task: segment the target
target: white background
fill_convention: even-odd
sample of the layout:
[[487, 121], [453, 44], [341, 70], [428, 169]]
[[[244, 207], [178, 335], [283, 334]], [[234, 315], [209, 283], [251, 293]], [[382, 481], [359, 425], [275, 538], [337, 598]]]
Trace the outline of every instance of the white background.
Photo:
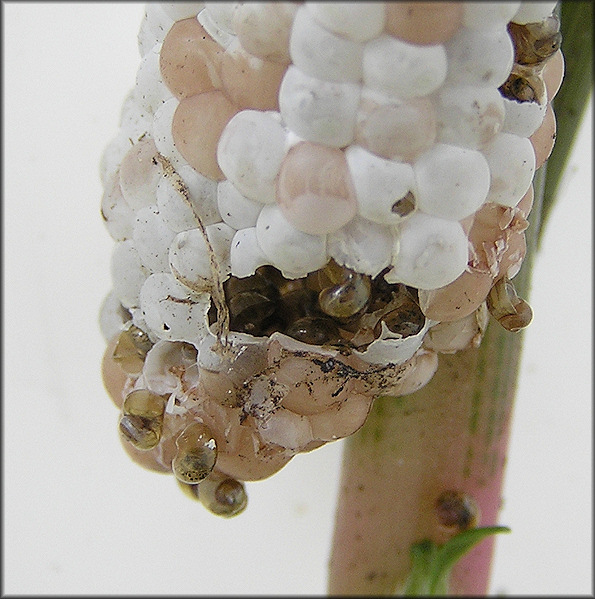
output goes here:
[[[283, 471], [267, 481], [248, 484], [250, 506], [241, 517], [227, 521], [213, 516], [180, 493], [172, 477], [147, 472], [129, 460], [120, 447], [116, 428], [118, 413], [101, 386], [100, 365], [104, 344], [96, 322], [100, 303], [110, 288], [109, 263], [112, 244], [98, 212], [102, 192], [97, 171], [101, 152], [115, 134], [122, 100], [133, 84], [139, 59], [135, 41], [143, 10], [141, 3], [4, 3], [4, 149], [3, 230], [4, 236], [3, 593], [142, 594], [324, 593], [341, 453], [340, 442], [294, 459]], [[501, 519], [514, 533], [498, 538], [493, 593], [522, 594], [591, 594], [592, 487], [591, 316], [592, 301], [591, 112], [587, 113], [561, 197], [551, 219], [534, 272], [531, 302], [536, 316], [526, 336]]]

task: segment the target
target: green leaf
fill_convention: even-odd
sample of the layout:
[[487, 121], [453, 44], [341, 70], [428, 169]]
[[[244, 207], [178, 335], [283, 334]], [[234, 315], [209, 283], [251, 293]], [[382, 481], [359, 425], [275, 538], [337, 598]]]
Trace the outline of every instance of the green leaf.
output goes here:
[[553, 101], [557, 124], [557, 134], [554, 149], [546, 164], [545, 188], [541, 220], [539, 232], [541, 232], [555, 202], [559, 188], [582, 117], [592, 92], [593, 84], [593, 2], [560, 2], [560, 20], [562, 36], [562, 50], [565, 62], [565, 76], [559, 92]]
[[448, 594], [448, 585], [451, 572], [455, 564], [478, 543], [489, 536], [500, 533], [507, 533], [511, 530], [506, 526], [477, 527], [459, 533], [442, 546], [437, 545], [428, 539], [415, 544], [411, 548], [411, 553], [412, 568], [402, 593], [405, 596], [444, 596]]
[[451, 571], [454, 565], [469, 551], [477, 544], [484, 539], [489, 536], [500, 533], [510, 533], [510, 528], [503, 526], [494, 526], [492, 527], [483, 527], [473, 528], [459, 533], [439, 548], [433, 561], [431, 572], [431, 581], [430, 590], [432, 594], [443, 594], [447, 591], [448, 580]]

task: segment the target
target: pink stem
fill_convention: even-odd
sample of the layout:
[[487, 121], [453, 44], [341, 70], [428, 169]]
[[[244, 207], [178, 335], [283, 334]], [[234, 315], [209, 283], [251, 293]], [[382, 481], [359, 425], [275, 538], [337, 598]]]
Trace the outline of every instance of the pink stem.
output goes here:
[[[346, 442], [340, 491], [330, 565], [329, 594], [387, 595], [399, 591], [410, 570], [409, 550], [412, 544], [428, 538], [442, 544], [447, 538], [435, 515], [434, 502], [444, 490], [457, 490], [471, 495], [481, 508], [480, 526], [501, 524], [498, 519], [509, 429], [521, 344], [521, 335], [506, 332], [496, 322], [491, 322], [480, 348], [464, 350], [453, 355], [441, 355], [438, 371], [428, 385], [414, 394], [398, 398], [379, 398], [363, 428]], [[485, 539], [459, 562], [452, 573], [450, 592], [455, 595], [482, 595], [487, 593], [494, 539]]]

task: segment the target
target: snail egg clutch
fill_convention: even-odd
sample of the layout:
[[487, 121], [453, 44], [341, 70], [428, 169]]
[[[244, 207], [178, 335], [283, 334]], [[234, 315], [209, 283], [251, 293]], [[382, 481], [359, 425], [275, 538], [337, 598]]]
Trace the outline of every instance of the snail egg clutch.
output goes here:
[[140, 60], [134, 87], [123, 103], [118, 133], [103, 152], [101, 215], [114, 244], [111, 260], [112, 287], [103, 304], [99, 321], [108, 346], [102, 366], [106, 388], [120, 411], [118, 430], [127, 453], [144, 467], [173, 474], [183, 489], [217, 515], [234, 516], [247, 506], [244, 482], [264, 479], [282, 468], [293, 456], [356, 432], [365, 422], [375, 396], [410, 394], [427, 383], [437, 368], [439, 356], [479, 345], [490, 312], [512, 331], [528, 324], [531, 310], [516, 296], [511, 280], [518, 273], [526, 251], [525, 233], [533, 196], [532, 178], [551, 150], [552, 100], [562, 75], [559, 26], [552, 3], [446, 3], [190, 2], [147, 4], [138, 36]]

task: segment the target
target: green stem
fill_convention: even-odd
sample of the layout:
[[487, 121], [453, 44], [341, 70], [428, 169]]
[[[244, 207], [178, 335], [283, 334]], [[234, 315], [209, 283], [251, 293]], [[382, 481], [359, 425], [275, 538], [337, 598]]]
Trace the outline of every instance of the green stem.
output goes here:
[[559, 191], [561, 180], [569, 158], [570, 152], [593, 88], [593, 2], [560, 2], [561, 31], [563, 36], [562, 49], [565, 60], [565, 71], [564, 82], [553, 102], [557, 124], [557, 135], [554, 149], [548, 161], [548, 168], [543, 205], [541, 231], [549, 216]]

